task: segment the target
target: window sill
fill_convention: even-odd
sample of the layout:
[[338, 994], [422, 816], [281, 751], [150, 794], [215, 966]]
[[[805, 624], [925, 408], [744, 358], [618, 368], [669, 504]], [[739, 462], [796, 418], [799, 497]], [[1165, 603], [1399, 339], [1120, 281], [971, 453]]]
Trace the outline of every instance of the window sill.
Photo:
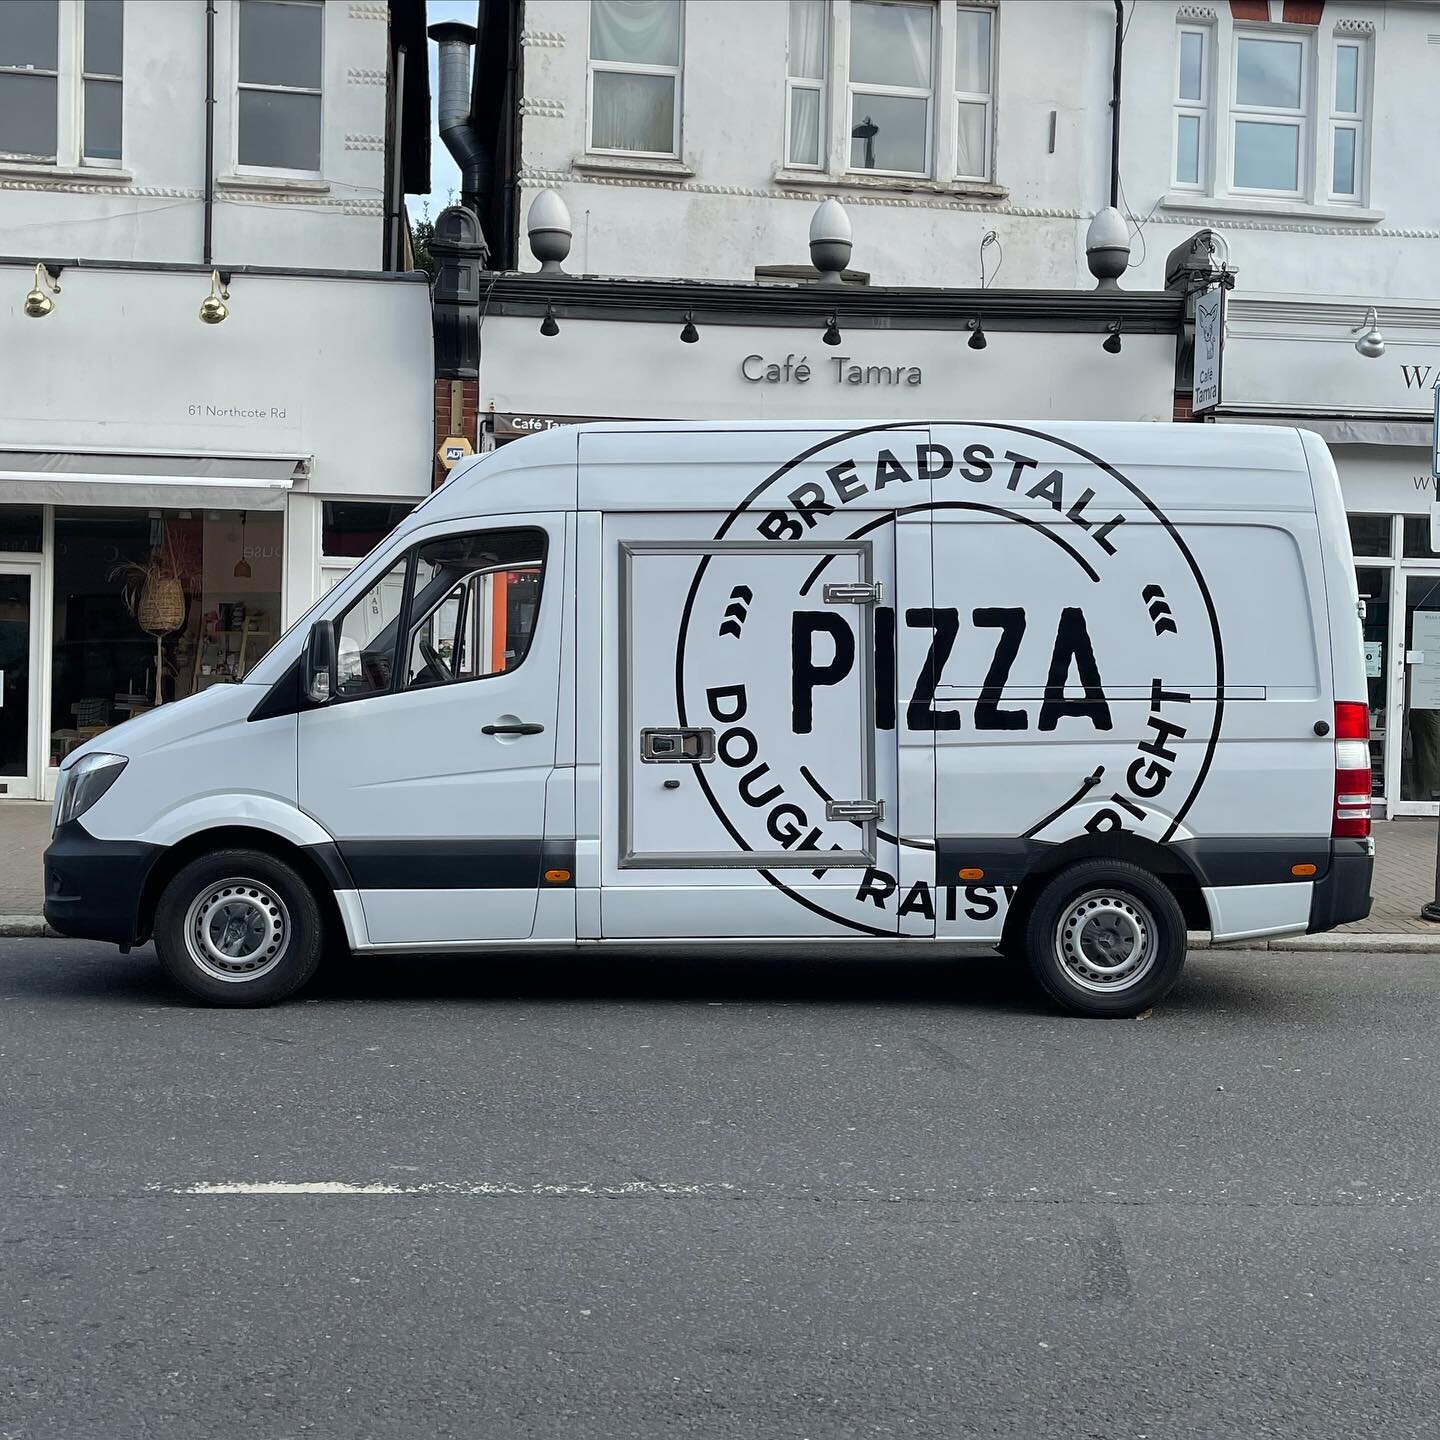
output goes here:
[[1325, 220], [1341, 224], [1374, 225], [1385, 221], [1385, 211], [1342, 204], [1314, 204], [1302, 201], [1231, 195], [1209, 195], [1198, 192], [1172, 192], [1161, 197], [1160, 205], [1162, 209], [1182, 211], [1209, 211], [1229, 214], [1291, 219]]
[[572, 158], [571, 170], [583, 175], [591, 174], [674, 180], [694, 179], [695, 169], [682, 161], [648, 157], [630, 157], [586, 154]]
[[63, 166], [39, 162], [31, 162], [0, 158], [0, 177], [48, 180], [70, 184], [78, 182], [99, 185], [129, 184], [133, 182], [133, 173], [124, 169], [95, 166]]
[[812, 189], [847, 190], [856, 192], [911, 193], [942, 195], [960, 198], [999, 202], [1010, 198], [1008, 187], [987, 182], [968, 180], [939, 181], [920, 177], [878, 176], [852, 173], [840, 174], [780, 167], [773, 174], [774, 183], [779, 186]]
[[310, 179], [291, 176], [233, 173], [217, 176], [216, 189], [242, 192], [290, 192], [300, 194], [328, 194], [331, 188], [329, 183], [322, 179]]

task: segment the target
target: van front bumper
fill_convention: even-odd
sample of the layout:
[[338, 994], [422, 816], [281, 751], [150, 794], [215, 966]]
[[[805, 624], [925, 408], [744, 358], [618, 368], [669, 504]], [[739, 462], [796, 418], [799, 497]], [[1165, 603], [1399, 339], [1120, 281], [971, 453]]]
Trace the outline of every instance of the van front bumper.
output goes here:
[[1374, 859], [1372, 839], [1331, 840], [1330, 863], [1322, 877], [1314, 882], [1307, 933], [1328, 931], [1340, 925], [1366, 919], [1371, 912]]
[[89, 834], [78, 820], [72, 820], [58, 828], [44, 854], [44, 917], [51, 928], [68, 937], [107, 941], [124, 947], [142, 942], [147, 937], [141, 933], [141, 906], [146, 882], [162, 847], [131, 841], [99, 840]]

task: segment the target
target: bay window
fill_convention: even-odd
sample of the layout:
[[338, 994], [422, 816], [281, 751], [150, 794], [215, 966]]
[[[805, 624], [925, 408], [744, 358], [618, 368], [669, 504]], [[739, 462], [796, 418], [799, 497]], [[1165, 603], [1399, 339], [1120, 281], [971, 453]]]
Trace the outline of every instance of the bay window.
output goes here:
[[588, 71], [589, 147], [590, 151], [678, 159], [680, 152], [680, 88], [683, 18], [680, 0], [591, 0]]
[[922, 177], [931, 173], [933, 88], [934, 3], [886, 3], [882, 0], [853, 0], [850, 12], [849, 81], [850, 169]]
[[123, 0], [4, 0], [0, 5], [0, 155], [24, 162], [55, 165], [117, 165], [121, 157], [123, 81]]
[[1358, 206], [1364, 203], [1371, 86], [1366, 28], [1347, 20], [1328, 38], [1315, 29], [1279, 23], [1236, 26], [1188, 24], [1178, 27], [1175, 53], [1171, 185], [1177, 191], [1195, 191], [1237, 201], [1253, 199], [1263, 209], [1269, 201]]

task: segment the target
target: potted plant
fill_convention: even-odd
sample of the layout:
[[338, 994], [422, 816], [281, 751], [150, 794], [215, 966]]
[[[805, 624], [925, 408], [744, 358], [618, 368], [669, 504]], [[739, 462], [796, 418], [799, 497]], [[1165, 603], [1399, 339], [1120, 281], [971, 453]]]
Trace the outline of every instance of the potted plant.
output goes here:
[[142, 630], [155, 637], [156, 651], [154, 704], [163, 704], [163, 678], [165, 673], [164, 638], [184, 625], [186, 617], [186, 570], [166, 525], [162, 521], [159, 536], [146, 562], [125, 561], [110, 571], [109, 579], [123, 578], [122, 599]]

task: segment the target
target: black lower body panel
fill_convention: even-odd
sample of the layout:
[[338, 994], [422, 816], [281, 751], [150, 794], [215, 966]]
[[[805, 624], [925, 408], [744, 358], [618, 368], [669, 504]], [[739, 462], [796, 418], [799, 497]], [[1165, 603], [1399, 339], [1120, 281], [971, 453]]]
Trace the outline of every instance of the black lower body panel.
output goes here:
[[1369, 840], [1332, 840], [1331, 860], [1327, 871], [1314, 885], [1307, 934], [1327, 931], [1340, 925], [1368, 918], [1372, 905], [1373, 853]]
[[125, 946], [141, 942], [141, 904], [146, 882], [162, 847], [131, 841], [101, 840], [90, 835], [79, 821], [70, 821], [58, 829], [44, 855], [45, 919], [52, 928], [65, 936], [106, 941]]

